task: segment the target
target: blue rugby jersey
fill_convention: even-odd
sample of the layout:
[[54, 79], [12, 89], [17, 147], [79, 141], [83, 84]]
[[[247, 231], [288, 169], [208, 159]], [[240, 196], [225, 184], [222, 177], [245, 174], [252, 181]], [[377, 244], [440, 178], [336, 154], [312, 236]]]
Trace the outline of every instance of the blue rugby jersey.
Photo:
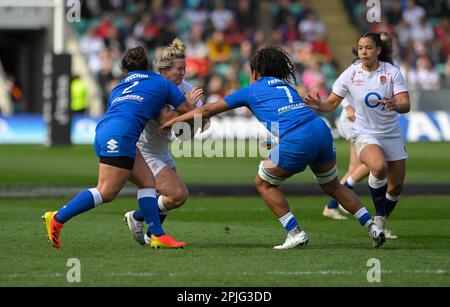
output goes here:
[[174, 83], [167, 80], [160, 75], [150, 71], [134, 71], [129, 73], [125, 79], [124, 79], [112, 90], [106, 111], [101, 122], [111, 118], [120, 118], [125, 119], [131, 123], [135, 123], [137, 130], [142, 131], [148, 120], [157, 118], [165, 104], [169, 104], [177, 109], [186, 99], [185, 97]]
[[233, 108], [245, 106], [249, 108], [256, 118], [269, 129], [272, 123], [279, 123], [279, 131], [270, 131], [281, 138], [285, 135], [299, 126], [317, 117], [317, 116], [306, 104], [295, 89], [288, 83], [273, 77], [264, 77], [259, 79], [254, 83], [246, 87], [231, 94], [223, 100]]

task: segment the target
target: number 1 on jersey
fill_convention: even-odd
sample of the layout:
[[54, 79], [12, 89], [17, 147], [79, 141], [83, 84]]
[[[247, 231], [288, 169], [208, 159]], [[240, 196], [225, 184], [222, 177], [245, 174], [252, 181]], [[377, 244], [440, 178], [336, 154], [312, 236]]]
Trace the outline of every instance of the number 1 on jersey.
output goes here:
[[288, 87], [286, 86], [278, 86], [275, 88], [285, 90], [287, 96], [289, 100], [289, 103], [293, 103], [293, 98], [291, 92], [290, 92]]

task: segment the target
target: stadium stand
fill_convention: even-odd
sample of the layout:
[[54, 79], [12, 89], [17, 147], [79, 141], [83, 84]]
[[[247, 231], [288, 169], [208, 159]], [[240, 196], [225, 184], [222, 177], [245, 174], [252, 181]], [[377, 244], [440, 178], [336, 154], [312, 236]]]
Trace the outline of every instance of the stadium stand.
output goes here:
[[[292, 54], [297, 65], [298, 80], [304, 79], [301, 90], [306, 91], [318, 91], [322, 96], [326, 96], [337, 75], [337, 65], [327, 41], [327, 29], [314, 10], [309, 0], [266, 0], [262, 1], [248, 0], [236, 1], [166, 0], [148, 1], [93, 0], [82, 2], [82, 22], [73, 24], [79, 39], [81, 51], [87, 59], [91, 73], [96, 75], [103, 90], [103, 104], [107, 104], [108, 94], [121, 77], [119, 63], [124, 50], [136, 44], [141, 44], [148, 49], [151, 59], [176, 37], [181, 38], [187, 45], [187, 67], [186, 79], [194, 85], [205, 87], [206, 101], [213, 101], [217, 96], [222, 97], [238, 88], [248, 85], [249, 65], [249, 58], [253, 51], [264, 45], [282, 45]], [[246, 110], [237, 110], [238, 115], [247, 115]]]
[[400, 67], [411, 89], [422, 90], [437, 90], [450, 87], [450, 6], [449, 1], [443, 0], [426, 1], [422, 0], [386, 0], [382, 2], [382, 14], [380, 23], [371, 24], [359, 17], [365, 13], [365, 1], [353, 0], [344, 0], [350, 18], [355, 26], [362, 32], [371, 31], [386, 32], [395, 38], [394, 43], [395, 60]]

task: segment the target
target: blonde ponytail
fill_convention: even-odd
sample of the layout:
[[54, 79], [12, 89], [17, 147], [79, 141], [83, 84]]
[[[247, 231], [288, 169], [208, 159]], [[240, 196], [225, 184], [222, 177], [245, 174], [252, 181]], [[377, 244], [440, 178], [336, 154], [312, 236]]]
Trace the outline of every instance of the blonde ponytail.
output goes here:
[[154, 65], [156, 70], [159, 71], [162, 69], [172, 68], [173, 64], [173, 60], [176, 59], [184, 59], [185, 57], [185, 50], [186, 48], [184, 44], [180, 39], [176, 38], [175, 38], [169, 47], [165, 48], [161, 55], [161, 56], [156, 59], [155, 58]]

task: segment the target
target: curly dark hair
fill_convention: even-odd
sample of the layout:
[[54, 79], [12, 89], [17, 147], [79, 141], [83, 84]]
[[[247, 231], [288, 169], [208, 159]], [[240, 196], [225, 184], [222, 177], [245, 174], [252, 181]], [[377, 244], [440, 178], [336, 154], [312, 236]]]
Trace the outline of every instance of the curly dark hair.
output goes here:
[[149, 61], [147, 56], [147, 52], [144, 47], [140, 46], [138, 46], [127, 50], [124, 56], [123, 57], [121, 64], [122, 70], [129, 72], [143, 70], [148, 70], [149, 68]]
[[292, 79], [297, 86], [297, 81], [295, 73], [295, 67], [293, 61], [291, 57], [287, 51], [279, 47], [271, 46], [273, 47], [265, 47], [257, 51], [253, 56], [250, 63], [250, 67], [252, 71], [257, 73], [261, 76], [271, 77], [275, 77], [279, 79], [289, 83], [290, 83]]

